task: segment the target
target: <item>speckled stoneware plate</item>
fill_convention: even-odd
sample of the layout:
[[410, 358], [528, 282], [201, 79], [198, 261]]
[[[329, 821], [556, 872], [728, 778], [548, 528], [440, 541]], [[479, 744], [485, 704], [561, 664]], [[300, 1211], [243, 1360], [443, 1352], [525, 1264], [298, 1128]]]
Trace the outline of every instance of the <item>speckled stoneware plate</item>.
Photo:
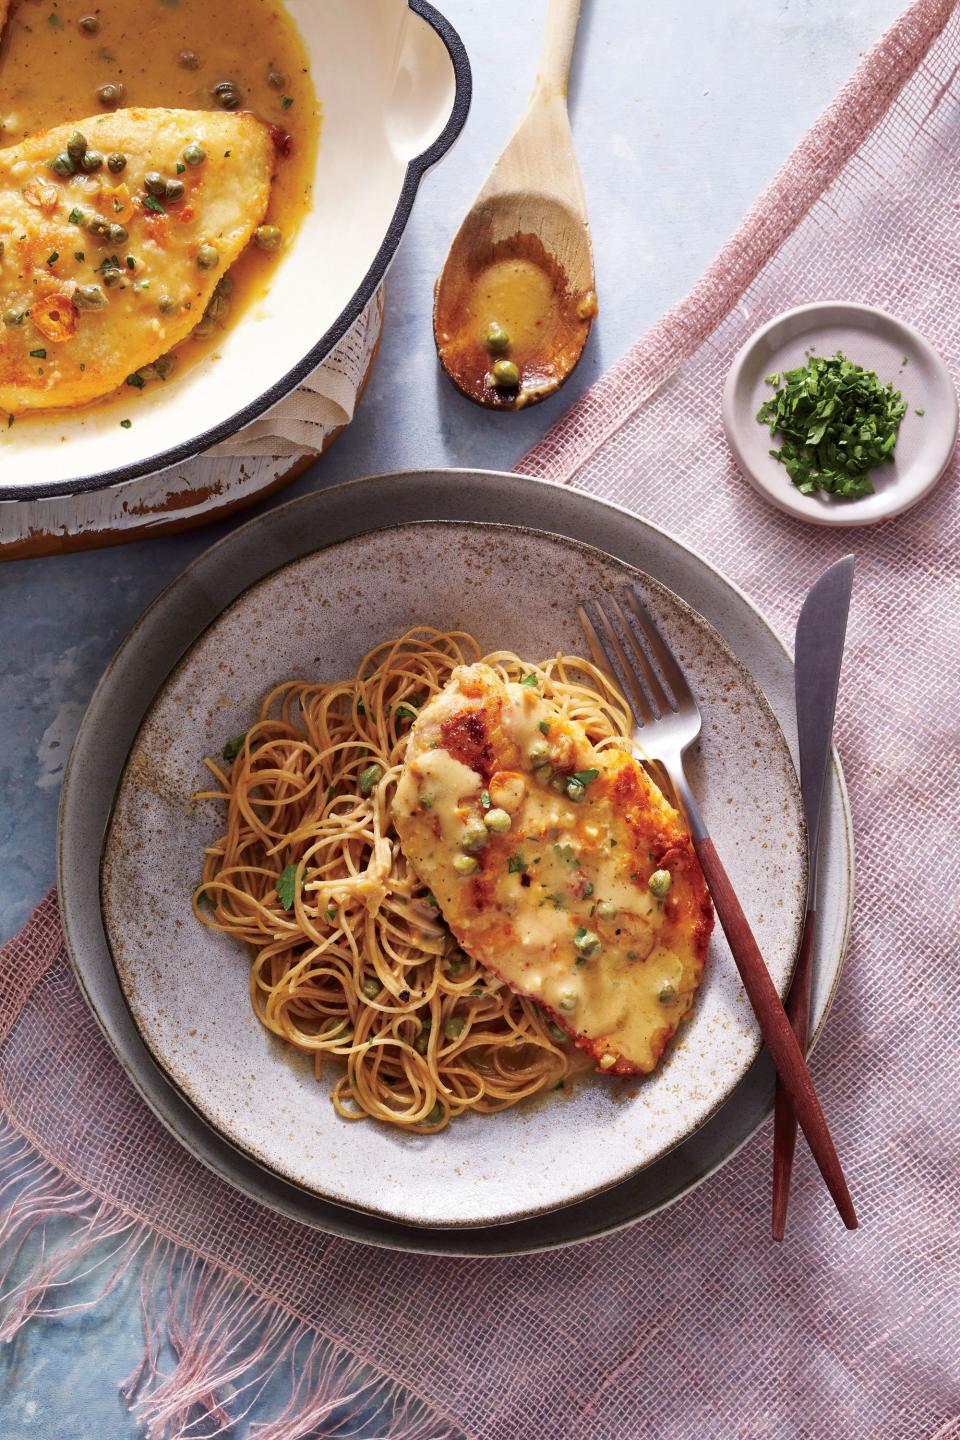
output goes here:
[[[611, 1228], [668, 1203], [735, 1151], [769, 1107], [770, 1075], [764, 1063], [749, 1066], [757, 1036], [725, 946], [716, 943], [695, 1015], [654, 1079], [617, 1088], [600, 1079], [507, 1116], [459, 1122], [438, 1142], [337, 1122], [323, 1087], [257, 1025], [248, 1011], [245, 956], [194, 925], [187, 900], [202, 842], [215, 831], [215, 815], [189, 803], [202, 755], [245, 720], [254, 697], [275, 677], [309, 666], [317, 674], [337, 673], [377, 637], [420, 619], [472, 626], [485, 644], [512, 644], [532, 654], [579, 643], [569, 615], [572, 592], [588, 595], [633, 565], [687, 597], [725, 635], [791, 730], [792, 669], [783, 648], [743, 596], [679, 543], [599, 500], [521, 477], [464, 471], [377, 478], [319, 492], [250, 522], [199, 559], [148, 611], [100, 682], [71, 758], [62, 810], [60, 880], [67, 942], [81, 983], [115, 1050], [148, 1102], [197, 1157], [252, 1195], [304, 1221], [371, 1242], [434, 1251], [495, 1253], [560, 1244]], [[643, 586], [665, 629], [683, 653], [705, 709], [706, 728], [695, 782], [782, 988], [792, 963], [803, 875], [799, 804], [785, 741], [748, 675], [699, 617], [650, 578]], [[820, 1025], [836, 983], [849, 915], [852, 855], [842, 781], [835, 766], [829, 790], [815, 1018]], [[95, 893], [101, 842], [115, 796], [119, 802], [104, 865], [106, 911], [131, 1009], [124, 1004]], [[470, 527], [493, 514], [510, 527], [544, 522], [597, 550], [510, 528]], [[413, 528], [363, 536], [373, 516], [382, 527], [403, 520]], [[172, 1084], [149, 1058], [131, 1012]]]
[[[780, 511], [812, 524], [842, 528], [880, 523], [906, 511], [924, 498], [943, 475], [955, 447], [958, 431], [958, 400], [949, 369], [931, 344], [916, 328], [875, 307], [847, 302], [817, 302], [783, 313], [759, 329], [738, 352], [725, 383], [721, 410], [728, 441], [743, 474], [755, 489]], [[803, 365], [809, 352], [828, 358], [838, 351], [898, 388], [907, 404], [892, 461], [871, 472], [874, 493], [854, 500], [843, 500], [822, 492], [812, 496], [802, 495], [770, 452], [782, 442], [755, 418], [761, 405], [773, 392], [765, 377]]]
[[[276, 1174], [328, 1198], [415, 1224], [490, 1224], [559, 1206], [615, 1183], [675, 1145], [727, 1098], [758, 1050], [757, 1026], [719, 931], [692, 1017], [654, 1075], [639, 1083], [598, 1078], [498, 1117], [463, 1116], [440, 1137], [413, 1136], [375, 1124], [355, 1125], [336, 1115], [328, 1099], [335, 1063], [318, 1084], [308, 1058], [292, 1052], [256, 1022], [248, 997], [249, 954], [232, 939], [197, 925], [189, 906], [205, 847], [222, 833], [222, 807], [191, 799], [206, 782], [202, 759], [249, 726], [263, 694], [291, 675], [331, 681], [351, 674], [368, 649], [419, 624], [475, 633], [484, 653], [505, 648], [531, 658], [584, 651], [573, 603], [597, 598], [637, 572], [579, 543], [528, 530], [438, 523], [401, 526], [344, 541], [286, 566], [247, 591], [202, 635], [163, 687], [135, 741], [122, 779], [104, 854], [102, 889], [108, 935], [124, 994], [152, 1054], [184, 1096], [227, 1138]], [[693, 782], [779, 988], [786, 986], [798, 942], [805, 884], [805, 847], [800, 794], [788, 746], [761, 693], [713, 628], [660, 584], [641, 576], [639, 586], [686, 669], [704, 715], [704, 733], [692, 763]]]

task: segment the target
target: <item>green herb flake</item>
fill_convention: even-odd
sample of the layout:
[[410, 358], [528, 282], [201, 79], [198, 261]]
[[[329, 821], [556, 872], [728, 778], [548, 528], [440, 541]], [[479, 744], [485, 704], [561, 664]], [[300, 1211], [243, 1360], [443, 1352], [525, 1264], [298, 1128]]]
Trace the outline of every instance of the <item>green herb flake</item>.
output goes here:
[[550, 727], [550, 723], [547, 721], [540, 721], [538, 727], [541, 733], [545, 736], [549, 735]]
[[491, 800], [488, 790], [485, 789], [481, 791], [480, 800], [481, 805], [484, 810], [489, 810], [491, 807]]
[[[593, 895], [594, 891], [594, 887], [591, 882], [587, 882], [581, 898], [586, 899]], [[596, 907], [592, 907], [591, 914], [592, 910]]]
[[61, 28], [63, 23], [62, 19], [59, 14], [52, 12], [48, 16], [48, 24], [53, 28]]
[[179, 175], [185, 173], [186, 168], [185, 164], [181, 162], [177, 162], [176, 167], [176, 173]]
[[572, 846], [568, 843], [563, 845], [557, 844], [554, 845], [554, 851], [558, 858], [563, 860], [572, 865], [577, 864], [577, 856]]
[[68, 222], [75, 225], [80, 225], [83, 221], [83, 212], [77, 208], [73, 208], [68, 215]]
[[59, 258], [59, 252], [54, 249], [47, 258], [46, 263], [49, 267], [56, 263]]
[[140, 389], [144, 388], [145, 382], [142, 376], [139, 373], [135, 372], [126, 377], [126, 384], [131, 387]]
[[15, 417], [14, 414], [10, 413], [7, 420], [7, 427], [8, 429], [12, 427], [15, 421]]
[[47, 355], [47, 352], [45, 348], [40, 348], [29, 351], [29, 353], [32, 358], [42, 359], [46, 359]]
[[132, 421], [129, 419], [122, 419], [120, 423], [121, 428], [130, 429], [132, 425]]
[[288, 912], [293, 906], [295, 898], [298, 891], [296, 881], [298, 866], [294, 864], [288, 864], [277, 880], [276, 888], [281, 907]]
[[538, 683], [537, 678], [534, 674], [529, 674], [522, 679], [520, 683], [525, 686], [536, 688]]
[[222, 752], [223, 759], [228, 762], [232, 762], [240, 752], [243, 747], [247, 731], [227, 741], [224, 746]]
[[197, 894], [197, 900], [198, 904], [209, 909], [214, 909], [214, 903], [206, 889], [202, 887]]
[[74, 257], [78, 262], [83, 263], [85, 260], [85, 252], [79, 251], [74, 253]]
[[600, 773], [598, 769], [590, 769], [576, 772], [574, 772], [573, 778], [585, 787], [597, 779]]
[[507, 865], [507, 872], [513, 874], [526, 872], [527, 866], [525, 859], [522, 854], [518, 852], [508, 858]]
[[868, 473], [884, 462], [892, 461], [900, 425], [908, 404], [890, 382], [884, 385], [876, 374], [854, 363], [839, 352], [828, 358], [810, 354], [804, 365], [776, 376], [777, 391], [762, 404], [755, 419], [769, 426], [770, 434], [781, 436], [781, 448], [769, 452], [785, 469], [792, 483], [802, 494], [810, 496], [822, 491], [842, 499], [855, 499], [875, 492]]
[[289, 109], [293, 105], [294, 101], [292, 97], [287, 96], [283, 96], [281, 100], [281, 106], [285, 109]]
[[[144, 208], [154, 213], [165, 215], [166, 212], [164, 208], [154, 196], [147, 195], [141, 199]], [[117, 208], [122, 209], [122, 207]]]

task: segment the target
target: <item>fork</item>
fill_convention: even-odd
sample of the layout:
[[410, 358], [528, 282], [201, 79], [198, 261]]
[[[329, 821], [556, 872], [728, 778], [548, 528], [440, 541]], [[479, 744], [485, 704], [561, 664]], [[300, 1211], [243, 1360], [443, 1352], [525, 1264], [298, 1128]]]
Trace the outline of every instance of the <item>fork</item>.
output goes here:
[[624, 586], [621, 593], [645, 645], [640, 644], [621, 603], [613, 594], [592, 603], [603, 639], [583, 605], [576, 610], [594, 662], [620, 688], [621, 682], [635, 723], [631, 749], [637, 761], [655, 760], [666, 774], [688, 822], [693, 843], [719, 919], [765, 1041], [826, 1185], [847, 1228], [856, 1229], [858, 1222], [846, 1181], [804, 1058], [750, 926], [705, 825], [684, 770], [684, 754], [701, 733], [701, 713], [681, 667], [632, 587]]

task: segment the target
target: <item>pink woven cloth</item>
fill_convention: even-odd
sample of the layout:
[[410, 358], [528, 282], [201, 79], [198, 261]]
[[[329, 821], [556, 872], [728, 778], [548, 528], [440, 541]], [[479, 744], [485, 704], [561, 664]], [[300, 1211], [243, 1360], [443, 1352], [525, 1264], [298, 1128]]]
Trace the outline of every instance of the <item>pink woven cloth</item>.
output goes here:
[[[171, 1139], [135, 1097], [85, 1009], [63, 955], [54, 899], [46, 900], [0, 963], [0, 1102], [6, 1115], [5, 1168], [26, 1177], [0, 1231], [7, 1258], [30, 1231], [44, 1232], [45, 1245], [9, 1284], [1, 1321], [8, 1336], [34, 1311], [55, 1306], [48, 1287], [71, 1277], [95, 1244], [109, 1249], [108, 1284], [143, 1250], [146, 1351], [128, 1391], [154, 1437], [175, 1437], [205, 1411], [227, 1425], [273, 1366], [289, 1363], [297, 1385], [288, 1406], [256, 1432], [268, 1440], [323, 1434], [343, 1399], [372, 1413], [363, 1437], [565, 1440], [940, 1440], [960, 1436], [960, 1125], [953, 1017], [957, 1012], [960, 593], [957, 463], [923, 506], [884, 527], [841, 535], [802, 526], [765, 507], [735, 471], [719, 423], [721, 383], [737, 346], [770, 315], [806, 300], [841, 297], [878, 303], [919, 327], [960, 371], [960, 17], [949, 0], [917, 0], [867, 58], [691, 295], [586, 395], [521, 466], [626, 504], [689, 542], [746, 589], [789, 638], [804, 590], [826, 564], [852, 547], [859, 567], [837, 731], [853, 802], [859, 861], [855, 932], [838, 1001], [814, 1061], [816, 1079], [858, 1202], [862, 1228], [852, 1236], [841, 1229], [805, 1151], [799, 1154], [788, 1243], [769, 1242], [769, 1127], [694, 1195], [630, 1231], [553, 1256], [466, 1262], [392, 1255], [326, 1238], [262, 1210], [211, 1176]], [[172, 1338], [177, 1362], [166, 1376], [157, 1369], [161, 1338]]]

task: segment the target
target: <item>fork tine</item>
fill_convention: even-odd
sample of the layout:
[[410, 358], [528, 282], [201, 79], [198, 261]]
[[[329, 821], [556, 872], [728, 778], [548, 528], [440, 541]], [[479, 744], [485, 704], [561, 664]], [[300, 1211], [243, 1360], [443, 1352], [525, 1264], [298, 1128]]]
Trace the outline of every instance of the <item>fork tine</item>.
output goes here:
[[622, 628], [624, 636], [633, 656], [633, 669], [641, 671], [646, 688], [662, 716], [671, 713], [672, 708], [669, 696], [666, 694], [660, 679], [643, 649], [639, 644], [621, 606], [615, 597], [611, 596], [610, 603]]
[[651, 724], [656, 718], [655, 712], [634, 668], [629, 662], [614, 628], [600, 602], [595, 600], [594, 606], [608, 643], [599, 642], [612, 667], [613, 662], [610, 658], [611, 649], [619, 664], [626, 689], [637, 718], [641, 724]]
[[577, 613], [580, 625], [588, 644], [593, 662], [619, 690], [621, 686], [620, 680], [605, 650], [595, 627], [583, 605], [577, 605]]
[[692, 701], [693, 697], [687, 678], [669, 646], [660, 634], [649, 612], [631, 587], [624, 587], [623, 594], [646, 642], [673, 692], [674, 703], [678, 706]]

